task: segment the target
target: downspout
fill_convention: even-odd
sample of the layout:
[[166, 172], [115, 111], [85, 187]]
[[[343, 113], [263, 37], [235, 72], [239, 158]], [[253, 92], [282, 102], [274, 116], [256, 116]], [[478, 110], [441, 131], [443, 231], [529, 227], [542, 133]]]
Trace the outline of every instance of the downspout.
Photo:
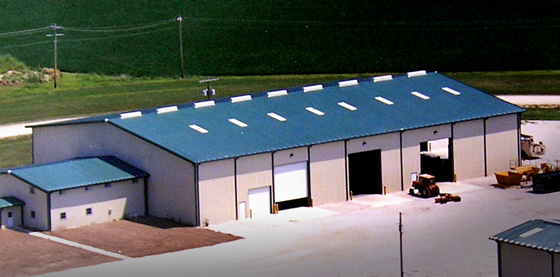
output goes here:
[[239, 220], [239, 210], [238, 205], [239, 207], [238, 198], [238, 187], [237, 168], [237, 163], [238, 157], [235, 157], [234, 160], [234, 181], [235, 199], [235, 209], [236, 217], [235, 215], [236, 220]]
[[488, 175], [487, 155], [487, 129], [486, 122], [488, 118], [484, 118], [483, 121], [483, 142], [484, 158], [484, 162], [483, 160], [484, 166], [484, 176], [487, 177]]
[[346, 193], [346, 201], [350, 200], [349, 199], [349, 168], [348, 157], [348, 153], [347, 142], [350, 140], [346, 139], [348, 140], [344, 140], [344, 147], [345, 165], [345, 175]]
[[498, 262], [498, 276], [501, 277], [503, 276], [502, 267], [502, 255], [501, 251], [502, 251], [501, 243], [497, 241], [496, 240], [498, 251], [498, 258], [497, 256]]
[[399, 145], [400, 155], [400, 171], [401, 187], [401, 191], [404, 191], [404, 174], [403, 155], [403, 134], [404, 130], [402, 128], [399, 133], [399, 139], [400, 147]]
[[24, 217], [24, 210], [23, 208], [25, 204], [21, 206], [20, 207], [21, 222], [21, 226], [25, 226]]
[[454, 127], [455, 123], [451, 123], [451, 138], [449, 142], [448, 149], [448, 157], [451, 161], [452, 162], [451, 169], [452, 173], [451, 171], [452, 177], [454, 182], [457, 182], [457, 179], [455, 173], [455, 166], [454, 147]]
[[518, 166], [520, 166], [522, 165], [521, 154], [521, 113], [517, 113], [517, 146], [518, 150], [517, 155]]
[[273, 151], [272, 153], [271, 151], [271, 163], [272, 181], [272, 185], [270, 193], [271, 207], [269, 207], [271, 213], [272, 211], [272, 207], [274, 207], [275, 203], [275, 196], [274, 192], [275, 184], [275, 168], [274, 163], [275, 165], [274, 155], [276, 152], [277, 151]]
[[195, 194], [194, 192], [195, 200], [195, 226], [200, 226], [200, 211], [199, 192], [199, 164], [197, 163], [195, 164], [194, 165], [194, 186]]
[[312, 207], [313, 205], [313, 201], [311, 195], [311, 161], [310, 156], [311, 154], [310, 149], [312, 146], [311, 144], [309, 147], [308, 145], [307, 152], [308, 156], [307, 159], [307, 188], [308, 200], [307, 202], [308, 206]]
[[551, 276], [555, 276], [555, 272], [554, 267], [555, 269], [554, 262], [554, 253], [549, 251], [548, 253], [550, 254], [551, 258], [551, 274], [552, 272]]

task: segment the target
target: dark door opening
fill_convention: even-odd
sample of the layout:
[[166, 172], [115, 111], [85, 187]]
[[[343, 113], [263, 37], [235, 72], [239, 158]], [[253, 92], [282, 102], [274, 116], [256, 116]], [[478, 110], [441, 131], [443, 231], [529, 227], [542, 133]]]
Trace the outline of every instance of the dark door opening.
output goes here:
[[275, 203], [278, 205], [278, 210], [284, 210], [301, 207], [306, 207], [310, 206], [308, 197], [304, 198], [302, 198], [289, 200]]
[[452, 139], [443, 139], [443, 140], [424, 142], [420, 143], [421, 156], [420, 159], [420, 165], [421, 173], [435, 176], [437, 182], [454, 182], [453, 154], [452, 149]]
[[364, 152], [349, 154], [348, 158], [349, 162], [349, 180], [350, 190], [353, 195], [368, 194], [382, 194], [383, 191], [382, 184], [381, 149]]

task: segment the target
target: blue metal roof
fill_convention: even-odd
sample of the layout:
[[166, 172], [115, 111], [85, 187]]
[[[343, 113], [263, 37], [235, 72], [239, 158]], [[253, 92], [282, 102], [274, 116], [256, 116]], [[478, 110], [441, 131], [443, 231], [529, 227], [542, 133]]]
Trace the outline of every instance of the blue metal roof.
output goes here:
[[560, 253], [560, 222], [536, 219], [527, 222], [491, 237], [489, 239], [501, 242], [518, 245], [530, 248], [556, 253]]
[[[238, 102], [227, 99], [216, 100], [215, 105], [195, 108], [196, 103], [180, 106], [174, 111], [159, 113], [154, 109], [141, 111], [130, 117], [114, 115], [77, 120], [60, 124], [72, 124], [105, 121], [157, 145], [194, 163], [199, 163], [317, 144], [457, 122], [523, 112], [523, 109], [438, 73], [428, 73], [412, 77], [406, 75], [387, 78], [370, 78], [326, 85], [307, 92], [312, 87], [292, 89], [275, 97], [270, 97], [265, 93], [255, 94]], [[280, 122], [266, 114], [274, 113], [286, 119]], [[314, 108], [324, 114], [318, 116], [305, 108]], [[234, 118], [247, 126], [241, 127], [230, 122]], [[356, 110], [350, 110], [341, 106], [341, 102], [351, 105]], [[197, 128], [205, 133], [197, 131], [189, 126]], [[456, 95], [448, 91], [461, 93]]]
[[0, 209], [2, 209], [17, 206], [21, 206], [25, 204], [25, 202], [15, 197], [3, 197], [1, 198], [0, 199]]
[[4, 169], [1, 173], [10, 174], [46, 192], [50, 192], [87, 186], [120, 181], [129, 180], [142, 177], [148, 177], [147, 173], [124, 162], [113, 156], [98, 157], [77, 159], [53, 163], [8, 169]]

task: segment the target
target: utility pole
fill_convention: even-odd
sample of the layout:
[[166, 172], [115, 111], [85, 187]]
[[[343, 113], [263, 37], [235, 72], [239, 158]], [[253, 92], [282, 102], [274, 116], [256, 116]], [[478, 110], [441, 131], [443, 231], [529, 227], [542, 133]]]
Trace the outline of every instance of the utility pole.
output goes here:
[[176, 18], [177, 23], [178, 21], [179, 40], [180, 61], [180, 68], [181, 72], [180, 77], [182, 80], [184, 77], [184, 65], [183, 48], [182, 29], [182, 17], [180, 14], [179, 17]]
[[54, 73], [53, 77], [54, 81], [54, 88], [57, 88], [57, 76], [58, 72], [57, 59], [57, 37], [59, 36], [63, 36], [64, 34], [57, 33], [57, 30], [62, 28], [61, 26], [57, 26], [55, 22], [53, 25], [49, 26], [52, 30], [52, 34], [48, 34], [45, 36], [50, 37], [54, 38], [53, 39], [54, 53]]
[[402, 212], [399, 212], [399, 223], [398, 225], [400, 237], [399, 244], [400, 242], [400, 267], [401, 277], [405, 276], [404, 275], [403, 262], [403, 242], [402, 244], [403, 238], [403, 231], [402, 216]]

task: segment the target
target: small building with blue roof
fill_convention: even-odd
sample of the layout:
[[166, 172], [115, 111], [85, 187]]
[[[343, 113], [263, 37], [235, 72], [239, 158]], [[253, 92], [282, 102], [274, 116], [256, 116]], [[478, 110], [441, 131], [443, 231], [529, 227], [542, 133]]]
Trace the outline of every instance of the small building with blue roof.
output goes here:
[[349, 200], [353, 196], [364, 194], [380, 194], [406, 190], [417, 174], [424, 173], [435, 175], [438, 181], [455, 181], [484, 176], [509, 169], [510, 162], [520, 162], [520, 115], [523, 109], [436, 72], [417, 71], [398, 76], [389, 75], [341, 81], [198, 102], [87, 118], [57, 123], [33, 126], [33, 161], [37, 166], [86, 157], [113, 156], [149, 175], [145, 187], [145, 214], [166, 218], [197, 226], [265, 215], [293, 207], [318, 205]]
[[560, 221], [556, 220], [552, 220], [534, 219], [502, 232], [491, 237], [489, 239], [496, 241], [498, 248], [498, 264], [499, 276], [560, 276]]

